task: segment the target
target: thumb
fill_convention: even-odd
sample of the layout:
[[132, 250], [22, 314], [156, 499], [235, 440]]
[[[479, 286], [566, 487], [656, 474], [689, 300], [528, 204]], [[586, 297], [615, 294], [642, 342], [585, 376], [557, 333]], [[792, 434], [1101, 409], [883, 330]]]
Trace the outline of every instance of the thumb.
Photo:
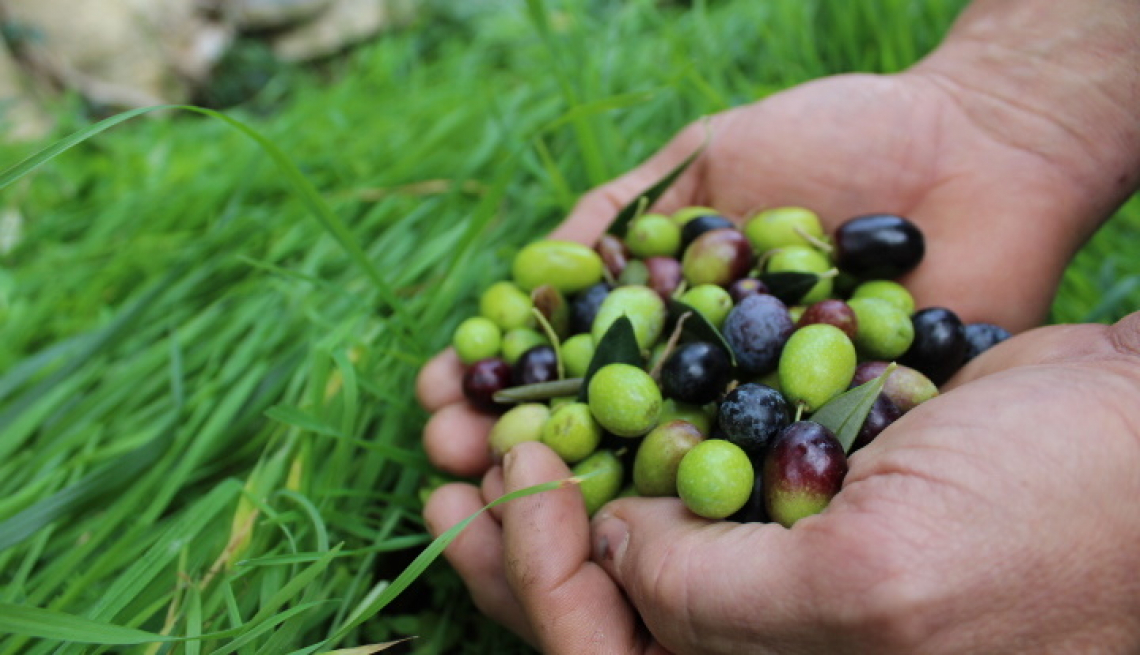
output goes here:
[[[617, 178], [584, 194], [564, 222], [551, 233], [550, 238], [569, 240], [592, 245], [606, 230], [610, 222], [623, 207], [666, 175], [699, 147], [705, 141], [704, 128], [695, 122], [683, 129], [664, 147], [639, 166]], [[685, 206], [707, 202], [700, 195], [704, 158], [699, 156], [687, 170], [679, 177], [653, 206], [656, 211], [672, 212]]]
[[629, 498], [611, 502], [593, 519], [594, 558], [622, 588], [656, 639], [675, 652], [733, 653], [746, 646], [750, 652], [777, 653], [804, 646], [794, 626], [810, 625], [816, 612], [815, 581], [808, 579], [820, 564], [811, 562], [811, 548], [805, 548], [802, 530], [793, 532], [775, 524], [745, 524], [701, 519], [687, 510], [677, 498]]

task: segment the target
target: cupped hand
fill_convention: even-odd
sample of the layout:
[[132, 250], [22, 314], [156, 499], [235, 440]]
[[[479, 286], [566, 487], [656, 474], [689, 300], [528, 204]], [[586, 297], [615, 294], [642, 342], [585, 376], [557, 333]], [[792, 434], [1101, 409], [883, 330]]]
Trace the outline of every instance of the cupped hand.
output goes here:
[[[922, 306], [949, 306], [967, 321], [988, 320], [1018, 332], [1041, 321], [1065, 263], [1089, 230], [1077, 229], [1080, 204], [1064, 173], [1047, 159], [975, 124], [943, 79], [914, 73], [888, 77], [853, 74], [816, 81], [691, 126], [642, 166], [585, 196], [553, 237], [592, 243], [621, 206], [664, 174], [712, 135], [706, 151], [655, 206], [665, 213], [687, 205], [710, 205], [739, 220], [765, 207], [796, 205], [816, 210], [830, 231], [848, 217], [870, 212], [891, 212], [908, 216], [924, 230], [928, 246], [925, 261], [904, 280]], [[504, 487], [541, 480], [501, 474], [487, 455], [486, 434], [493, 420], [467, 407], [460, 388], [461, 364], [449, 349], [423, 368], [416, 388], [421, 401], [433, 414], [425, 430], [425, 446], [433, 462], [442, 469], [467, 478], [486, 474], [483, 491], [467, 485], [449, 485], [432, 496], [424, 515], [437, 534], [472, 512]], [[540, 595], [503, 560], [526, 562], [513, 554], [509, 515], [536, 503], [565, 517], [575, 490], [565, 490], [507, 504], [501, 525], [495, 516], [484, 516], [445, 553], [466, 581], [479, 607], [536, 643], [559, 649], [540, 626], [549, 609], [530, 606]], [[706, 525], [687, 515], [674, 500], [642, 500], [619, 503], [610, 514], [631, 521], [658, 521], [657, 529], [681, 530], [738, 543], [730, 562], [745, 551], [768, 552], [772, 562], [806, 562], [791, 549], [824, 530], [806, 527], [796, 532], [757, 526]], [[626, 589], [654, 633], [670, 643], [694, 644], [696, 635], [715, 643], [735, 643], [732, 629], [722, 635], [698, 634], [699, 616], [653, 625], [668, 616], [638, 602], [636, 583]], [[804, 580], [773, 570], [757, 582], [790, 599], [772, 617], [820, 616], [814, 598], [800, 607], [787, 595]], [[539, 447], [527, 447], [513, 457], [514, 469], [557, 477], [568, 474]], [[686, 542], [699, 554], [705, 542], [688, 537], [674, 543], [667, 538], [657, 545], [675, 557]], [[716, 580], [669, 591], [685, 595], [722, 587]], [[607, 566], [623, 584], [621, 557], [613, 557]], [[653, 643], [627, 630], [629, 644]], [[861, 495], [844, 492], [839, 508]], [[693, 630], [683, 642], [669, 631]], [[860, 521], [835, 522], [851, 531]], [[1008, 274], [1010, 261], [1017, 261], [1017, 275]], [[721, 597], [720, 605], [732, 604], [732, 594]], [[873, 522], [865, 530], [890, 530]], [[850, 477], [860, 480], [860, 461]], [[856, 561], [874, 554], [853, 552]], [[806, 567], [778, 565], [780, 571]], [[685, 560], [697, 572], [701, 563]]]
[[[512, 626], [548, 653], [1127, 653], [1140, 649], [1140, 580], [1134, 574], [1140, 564], [1140, 504], [1140, 425], [1133, 405], [1140, 394], [1140, 312], [1111, 327], [1088, 325], [1039, 328], [1001, 344], [963, 370], [945, 393], [912, 410], [852, 458], [844, 486], [827, 509], [792, 526], [703, 521], [686, 511], [677, 499], [620, 499], [611, 503], [588, 526], [579, 495], [569, 488], [510, 502], [503, 508], [501, 525], [489, 517], [452, 556], [484, 610]], [[569, 475], [553, 453], [540, 444], [524, 444], [511, 451], [502, 472], [494, 468], [485, 485], [488, 496]], [[429, 506], [429, 516], [443, 516], [464, 492], [448, 487]], [[473, 571], [473, 557], [486, 557], [485, 568]]]

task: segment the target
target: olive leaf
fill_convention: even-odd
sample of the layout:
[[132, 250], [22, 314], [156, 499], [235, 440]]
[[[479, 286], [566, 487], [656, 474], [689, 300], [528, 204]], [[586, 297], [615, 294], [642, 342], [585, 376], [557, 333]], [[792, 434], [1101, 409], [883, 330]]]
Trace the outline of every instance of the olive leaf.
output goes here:
[[819, 274], [807, 272], [782, 271], [778, 272], [768, 272], [759, 274], [758, 278], [767, 286], [770, 293], [786, 305], [790, 306], [798, 304], [803, 298], [814, 286], [820, 278]]
[[682, 338], [691, 341], [699, 341], [717, 344], [728, 354], [733, 366], [737, 366], [734, 352], [721, 333], [704, 315], [689, 305], [676, 299], [669, 299], [667, 303], [668, 315], [666, 325], [675, 325], [682, 315], [689, 313], [693, 314], [683, 322], [682, 331]]
[[514, 403], [537, 402], [545, 401], [554, 398], [576, 395], [583, 384], [583, 378], [570, 378], [553, 381], [536, 383], [502, 389], [496, 392], [493, 396], [494, 401], [498, 403]]
[[880, 376], [845, 392], [830, 400], [812, 415], [811, 420], [828, 428], [835, 434], [842, 446], [845, 453], [849, 451], [877, 398], [882, 391], [887, 379], [897, 366], [892, 362]]
[[705, 140], [698, 148], [664, 176], [652, 185], [641, 192], [620, 210], [612, 220], [606, 232], [624, 238], [628, 224], [656, 202], [664, 193], [696, 159], [707, 147], [711, 133], [706, 129]]
[[643, 363], [640, 348], [637, 341], [632, 322], [628, 317], [623, 315], [615, 320], [596, 345], [595, 352], [591, 360], [578, 392], [578, 398], [580, 402], [587, 402], [589, 382], [595, 373], [605, 365], [613, 363], [624, 363], [640, 367]]

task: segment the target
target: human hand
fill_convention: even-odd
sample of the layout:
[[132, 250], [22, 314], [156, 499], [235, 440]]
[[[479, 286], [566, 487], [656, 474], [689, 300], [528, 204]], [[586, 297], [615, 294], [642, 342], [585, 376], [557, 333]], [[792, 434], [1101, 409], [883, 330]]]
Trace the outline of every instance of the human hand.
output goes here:
[[[805, 206], [819, 213], [829, 232], [844, 220], [860, 213], [885, 211], [905, 215], [922, 227], [928, 246], [924, 262], [903, 280], [921, 306], [949, 306], [966, 321], [988, 320], [1015, 331], [1037, 324], [1046, 311], [1060, 275], [1083, 231], [1074, 228], [1067, 178], [1050, 160], [1006, 144], [985, 128], [974, 124], [942, 82], [918, 73], [889, 77], [853, 74], [811, 82], [765, 100], [712, 117], [707, 126], [713, 137], [704, 154], [680, 177], [656, 206], [666, 213], [687, 205], [710, 205], [738, 220], [761, 208], [792, 205]], [[450, 349], [431, 361], [421, 373], [417, 390], [423, 405], [434, 414], [425, 431], [425, 446], [435, 465], [461, 476], [480, 476], [490, 465], [484, 438], [492, 420], [467, 407], [459, 387], [463, 367]], [[705, 141], [705, 126], [692, 125], [641, 167], [585, 195], [567, 220], [550, 236], [592, 244], [623, 205], [660, 178]], [[1018, 262], [1017, 275], [1009, 275], [1009, 262]]]
[[[821, 80], [712, 118], [708, 126], [714, 138], [705, 152], [656, 205], [660, 211], [671, 211], [686, 205], [711, 205], [738, 219], [766, 206], [803, 205], [818, 211], [829, 230], [848, 217], [864, 212], [885, 211], [906, 215], [922, 227], [929, 245], [925, 262], [904, 281], [922, 305], [950, 306], [966, 320], [989, 320], [1017, 330], [1036, 323], [1043, 314], [1062, 269], [1081, 234], [1073, 228], [1073, 206], [1063, 172], [1044, 159], [1009, 145], [970, 121], [941, 83], [917, 73], [891, 77], [852, 75]], [[425, 431], [425, 448], [438, 468], [466, 477], [484, 475], [491, 467], [485, 436], [494, 420], [473, 410], [464, 402], [460, 387], [462, 367], [450, 349], [431, 362], [421, 373], [417, 390], [422, 403], [434, 413]], [[535, 641], [541, 637], [508, 580], [503, 558], [511, 541], [494, 516], [483, 516], [446, 553], [485, 612]], [[701, 144], [705, 128], [693, 125], [640, 168], [585, 196], [553, 237], [592, 243], [618, 209]], [[437, 534], [476, 510], [502, 490], [502, 470], [492, 469], [482, 491], [466, 484], [439, 489], [424, 511], [428, 522]], [[568, 475], [564, 468], [527, 448], [517, 455], [529, 462], [519, 470], [543, 471], [554, 477]], [[674, 504], [671, 510], [647, 513], [692, 528], [695, 520]], [[1011, 261], [1019, 261], [1019, 275], [994, 275]], [[655, 506], [669, 501], [643, 501]], [[558, 494], [572, 498], [572, 489]]]
[[[966, 367], [942, 395], [912, 410], [851, 458], [843, 489], [822, 514], [805, 518], [789, 530], [774, 524], [711, 522], [695, 517], [676, 499], [627, 498], [613, 501], [588, 525], [579, 495], [568, 488], [513, 501], [503, 507], [500, 523], [488, 516], [455, 542], [452, 559], [482, 609], [551, 653], [813, 653], [1134, 652], [1140, 645], [1140, 581], [1133, 574], [1140, 562], [1140, 507], [1129, 501], [1140, 493], [1140, 429], [1133, 406], [1140, 391], [1140, 316], [1137, 312], [1112, 328], [1094, 325], [1045, 327], [1004, 342]], [[540, 444], [522, 444], [484, 479], [486, 498], [570, 474], [553, 453]], [[428, 518], [445, 524], [482, 504], [461, 487], [445, 487], [430, 501]]]

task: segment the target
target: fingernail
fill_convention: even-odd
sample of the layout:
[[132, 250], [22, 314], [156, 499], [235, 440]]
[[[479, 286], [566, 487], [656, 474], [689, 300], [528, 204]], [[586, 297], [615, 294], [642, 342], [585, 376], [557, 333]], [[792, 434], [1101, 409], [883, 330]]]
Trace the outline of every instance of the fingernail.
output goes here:
[[594, 558], [597, 562], [613, 561], [616, 563], [623, 553], [629, 536], [627, 524], [623, 520], [611, 516], [603, 519], [595, 525]]
[[508, 451], [503, 457], [501, 466], [503, 471], [504, 480], [508, 478], [511, 474], [516, 456], [513, 451]]

